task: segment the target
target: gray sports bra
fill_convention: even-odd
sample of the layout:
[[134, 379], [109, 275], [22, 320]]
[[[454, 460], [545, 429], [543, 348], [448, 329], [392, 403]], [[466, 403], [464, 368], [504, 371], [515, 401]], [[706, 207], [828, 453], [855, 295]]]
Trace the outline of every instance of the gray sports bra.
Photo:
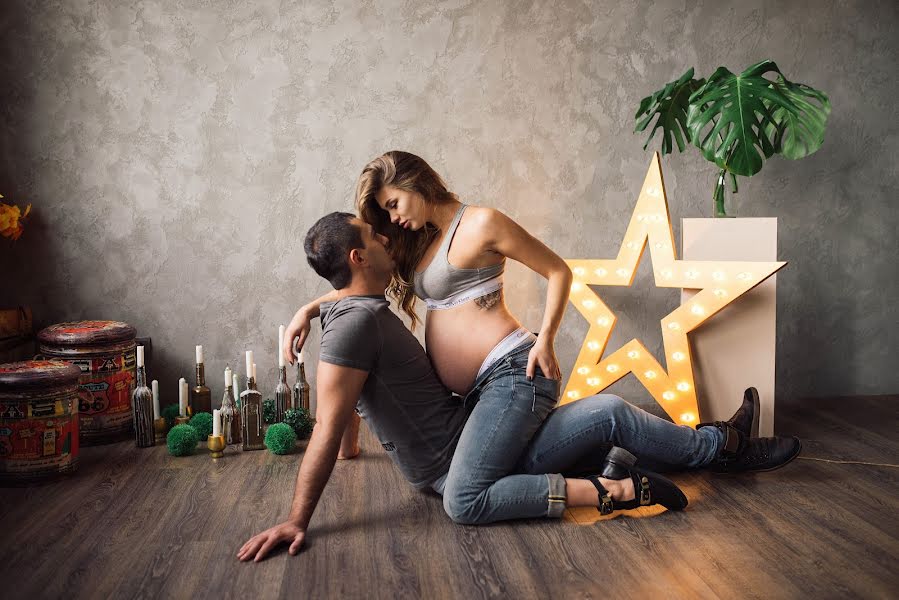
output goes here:
[[505, 257], [501, 263], [485, 267], [466, 269], [453, 267], [448, 260], [448, 251], [464, 211], [467, 205], [462, 204], [453, 219], [433, 259], [425, 270], [415, 273], [413, 285], [414, 293], [428, 304], [428, 310], [446, 309], [454, 307], [502, 288], [502, 275], [505, 265]]

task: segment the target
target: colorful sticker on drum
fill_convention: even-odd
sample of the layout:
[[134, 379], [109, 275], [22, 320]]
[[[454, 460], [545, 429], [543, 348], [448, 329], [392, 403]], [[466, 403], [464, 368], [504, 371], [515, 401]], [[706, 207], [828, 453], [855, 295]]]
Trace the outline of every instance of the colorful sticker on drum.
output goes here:
[[[46, 471], [65, 470], [77, 455], [79, 448], [77, 416], [72, 399], [41, 404], [18, 403], [0, 404], [0, 471], [7, 473], [36, 473]], [[52, 416], [40, 416], [47, 413]]]
[[90, 359], [77, 359], [69, 361], [82, 369], [79, 393], [79, 410], [82, 435], [94, 432], [107, 432], [116, 428], [129, 428], [132, 419], [131, 398], [135, 383], [135, 375], [136, 355], [135, 351], [129, 351], [124, 354]]

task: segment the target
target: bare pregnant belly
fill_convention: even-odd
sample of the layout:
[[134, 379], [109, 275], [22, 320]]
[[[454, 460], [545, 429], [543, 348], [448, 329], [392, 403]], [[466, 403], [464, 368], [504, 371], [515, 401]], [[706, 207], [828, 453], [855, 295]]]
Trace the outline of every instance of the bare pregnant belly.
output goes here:
[[428, 311], [426, 322], [426, 345], [428, 354], [438, 376], [446, 387], [456, 394], [465, 395], [472, 387], [482, 363], [492, 349], [511, 332], [520, 327], [520, 323], [510, 314], [503, 303], [487, 309], [480, 308], [473, 301], [452, 309]]

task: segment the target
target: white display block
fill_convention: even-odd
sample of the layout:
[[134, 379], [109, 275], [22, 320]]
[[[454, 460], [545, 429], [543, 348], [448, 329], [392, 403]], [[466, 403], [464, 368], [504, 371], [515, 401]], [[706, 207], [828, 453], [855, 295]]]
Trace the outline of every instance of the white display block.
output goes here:
[[[735, 301], [690, 334], [695, 382], [702, 421], [727, 420], [740, 406], [745, 388], [752, 386], [758, 388], [760, 399], [759, 436], [772, 436], [774, 428], [775, 353], [776, 349], [776, 276], [775, 274]], [[682, 259], [687, 260], [742, 261], [777, 261], [777, 218], [690, 218], [682, 220]], [[681, 299], [684, 303], [696, 294], [696, 290], [683, 289]]]

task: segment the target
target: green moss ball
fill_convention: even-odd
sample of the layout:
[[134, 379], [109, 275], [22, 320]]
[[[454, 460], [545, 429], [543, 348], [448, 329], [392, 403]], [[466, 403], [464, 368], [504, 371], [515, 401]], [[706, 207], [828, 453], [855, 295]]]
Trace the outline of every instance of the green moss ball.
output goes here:
[[263, 420], [266, 424], [270, 424], [274, 423], [276, 418], [275, 402], [272, 398], [263, 400], [262, 410]]
[[186, 456], [193, 453], [197, 445], [199, 438], [195, 429], [189, 425], [181, 424], [173, 427], [169, 432], [167, 436], [167, 445], [169, 453], [174, 456]]
[[296, 434], [298, 439], [303, 439], [308, 438], [312, 431], [313, 425], [312, 421], [307, 410], [301, 407], [296, 409], [292, 409], [285, 412], [283, 423], [290, 425]]
[[270, 426], [267, 431], [265, 437], [265, 445], [271, 452], [277, 455], [283, 455], [288, 454], [294, 449], [297, 438], [296, 434], [291, 426], [284, 423], [278, 423]]
[[171, 404], [162, 409], [161, 416], [165, 418], [166, 422], [166, 428], [171, 429], [175, 424], [175, 420], [180, 414], [179, 410], [179, 406], [176, 404]]
[[212, 433], [213, 427], [212, 422], [213, 418], [211, 414], [206, 412], [198, 412], [190, 420], [188, 424], [196, 430], [199, 440], [206, 440]]

